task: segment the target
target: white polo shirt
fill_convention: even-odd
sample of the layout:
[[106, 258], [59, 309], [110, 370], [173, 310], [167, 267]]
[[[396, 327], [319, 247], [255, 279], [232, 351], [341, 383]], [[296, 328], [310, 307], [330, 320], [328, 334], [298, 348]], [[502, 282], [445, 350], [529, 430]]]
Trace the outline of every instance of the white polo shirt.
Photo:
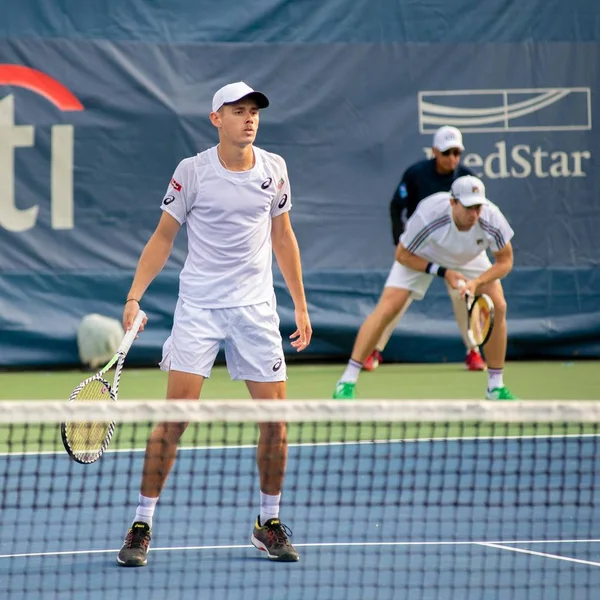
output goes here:
[[215, 146], [193, 157], [185, 159], [178, 165], [160, 207], [182, 224], [187, 223], [188, 255], [180, 276], [180, 297], [188, 304], [202, 308], [227, 308], [252, 305], [271, 300], [273, 295], [271, 224], [272, 218], [289, 211], [291, 207], [290, 185], [284, 158], [254, 146], [255, 165], [251, 170], [243, 172], [228, 171], [220, 163]]
[[460, 268], [483, 253], [489, 248], [494, 252], [498, 252], [512, 239], [514, 232], [499, 208], [491, 202], [482, 206], [479, 219], [469, 231], [458, 231], [452, 217], [452, 209], [449, 192], [439, 192], [422, 200], [413, 214], [407, 221], [405, 230], [400, 239], [402, 245], [412, 253], [432, 262], [451, 268]]

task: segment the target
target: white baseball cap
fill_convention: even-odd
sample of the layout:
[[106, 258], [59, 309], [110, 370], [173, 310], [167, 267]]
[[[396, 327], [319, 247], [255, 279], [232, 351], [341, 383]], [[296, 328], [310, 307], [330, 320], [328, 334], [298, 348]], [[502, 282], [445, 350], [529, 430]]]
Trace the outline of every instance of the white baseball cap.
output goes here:
[[253, 89], [245, 83], [240, 81], [226, 85], [221, 88], [214, 94], [212, 104], [212, 111], [216, 112], [225, 104], [237, 102], [243, 98], [250, 97], [256, 101], [259, 109], [265, 108], [269, 106], [269, 99], [262, 93]]
[[465, 149], [462, 142], [462, 135], [458, 128], [450, 126], [443, 126], [435, 132], [433, 140], [433, 147], [438, 149], [441, 153], [451, 148], [459, 148], [461, 151]]
[[457, 178], [453, 183], [450, 191], [451, 195], [465, 207], [471, 207], [477, 205], [484, 205], [489, 202], [485, 195], [485, 187], [482, 181], [478, 177], [468, 175]]

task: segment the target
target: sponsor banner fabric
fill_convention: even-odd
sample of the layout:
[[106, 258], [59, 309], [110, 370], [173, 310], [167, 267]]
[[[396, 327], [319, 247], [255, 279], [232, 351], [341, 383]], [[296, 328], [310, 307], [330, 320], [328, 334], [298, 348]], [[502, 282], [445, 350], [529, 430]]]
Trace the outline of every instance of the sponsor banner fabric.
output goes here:
[[[598, 163], [600, 140], [594, 125], [599, 114], [600, 48], [596, 43], [432, 44], [170, 44], [54, 39], [0, 39], [0, 285], [0, 365], [76, 362], [76, 348], [53, 354], [49, 339], [73, 340], [79, 318], [101, 302], [105, 313], [117, 314], [139, 254], [160, 217], [160, 203], [178, 161], [216, 143], [216, 132], [207, 119], [213, 92], [223, 84], [240, 79], [268, 94], [272, 104], [262, 115], [257, 144], [286, 158], [294, 201], [292, 219], [302, 251], [313, 317], [324, 333], [312, 353], [346, 354], [359, 324], [372, 305], [394, 257], [388, 203], [406, 167], [429, 155], [433, 132], [441, 123], [461, 127], [466, 148], [462, 161], [485, 180], [488, 196], [501, 207], [515, 230], [515, 273], [506, 280], [511, 332], [531, 341], [526, 354], [560, 355], [560, 344], [539, 343], [539, 333], [560, 317], [564, 355], [596, 353], [584, 316], [599, 320], [600, 209]], [[415, 349], [422, 341], [424, 352], [404, 351], [401, 343], [391, 345], [391, 358], [437, 360], [462, 353], [455, 323], [439, 323], [438, 301], [428, 298], [410, 311], [395, 340], [415, 324]], [[177, 296], [176, 274], [186, 256], [185, 233], [181, 234], [165, 272], [148, 292], [148, 304]], [[41, 315], [50, 310], [53, 325], [45, 327], [24, 313], [20, 299], [37, 298], [28, 309]], [[331, 283], [338, 278], [348, 284], [344, 294], [318, 292], [323, 273]], [[171, 326], [165, 318], [156, 323], [154, 354]], [[278, 288], [280, 306], [286, 307], [286, 292]], [[24, 339], [35, 352], [16, 349]], [[451, 339], [445, 350], [439, 348], [439, 337]], [[286, 328], [293, 315], [282, 312]], [[364, 290], [366, 301], [356, 305]]]

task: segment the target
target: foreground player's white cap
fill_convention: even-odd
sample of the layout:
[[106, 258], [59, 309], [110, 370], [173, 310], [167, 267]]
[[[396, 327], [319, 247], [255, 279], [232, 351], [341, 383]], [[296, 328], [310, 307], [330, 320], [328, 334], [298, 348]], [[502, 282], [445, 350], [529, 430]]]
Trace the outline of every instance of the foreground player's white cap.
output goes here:
[[433, 140], [433, 147], [438, 149], [441, 153], [451, 148], [459, 148], [461, 151], [465, 149], [462, 142], [462, 135], [458, 128], [450, 126], [443, 126], [435, 132]]
[[485, 187], [482, 181], [474, 176], [468, 175], [457, 178], [452, 184], [450, 194], [465, 207], [471, 207], [477, 205], [486, 205], [488, 201], [485, 196]]
[[216, 112], [225, 104], [237, 102], [243, 98], [250, 97], [256, 101], [259, 109], [265, 108], [269, 106], [269, 100], [263, 93], [254, 90], [244, 82], [237, 82], [226, 85], [221, 88], [214, 94], [212, 104], [212, 111]]

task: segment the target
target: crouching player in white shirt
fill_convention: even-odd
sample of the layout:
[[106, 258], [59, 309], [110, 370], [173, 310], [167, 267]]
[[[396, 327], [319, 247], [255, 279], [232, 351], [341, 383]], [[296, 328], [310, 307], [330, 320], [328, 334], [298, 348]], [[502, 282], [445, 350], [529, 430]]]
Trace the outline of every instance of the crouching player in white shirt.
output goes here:
[[[436, 193], [422, 200], [407, 223], [396, 252], [394, 263], [377, 306], [360, 327], [348, 366], [335, 388], [334, 399], [351, 399], [355, 397], [355, 387], [364, 360], [372, 351], [382, 332], [410, 299], [419, 300], [423, 298], [434, 276], [443, 277], [451, 287], [463, 296], [467, 293], [472, 295], [484, 293], [490, 296], [495, 306], [495, 326], [485, 348], [488, 371], [487, 399], [510, 400], [516, 398], [504, 384], [503, 375], [507, 342], [506, 303], [500, 280], [513, 269], [513, 253], [510, 241], [514, 233], [500, 209], [485, 197], [485, 187], [479, 179], [473, 176], [463, 176], [454, 181], [449, 192]], [[494, 265], [489, 261], [486, 251], [489, 247], [494, 257]]]
[[[268, 107], [268, 99], [242, 82], [225, 85], [214, 95], [210, 120], [219, 133], [219, 144], [178, 164], [162, 203], [163, 213], [157, 228], [142, 253], [124, 309], [123, 322], [125, 329], [130, 328], [137, 313], [143, 294], [165, 265], [180, 227], [186, 223], [188, 238], [188, 255], [180, 276], [179, 296], [171, 335], [164, 345], [161, 369], [168, 371], [167, 399], [198, 399], [205, 379], [209, 376], [220, 346], [224, 343], [227, 366], [232, 379], [243, 379], [254, 399], [284, 399], [286, 392], [286, 370], [275, 300], [272, 272], [273, 251], [295, 305], [296, 330], [291, 345], [299, 352], [309, 345], [312, 333], [303, 286], [299, 249], [289, 218], [291, 203], [290, 187], [285, 161], [280, 156], [265, 151], [253, 145], [259, 125], [259, 110]], [[298, 561], [298, 554], [288, 539], [289, 530], [279, 521], [279, 505], [287, 458], [286, 428], [284, 423], [262, 423], [260, 429], [257, 456], [261, 495], [260, 510], [251, 538], [252, 543], [271, 559], [279, 561]], [[160, 423], [153, 430], [147, 444], [138, 506], [134, 520], [117, 559], [120, 566], [146, 566], [154, 509], [176, 457], [178, 443], [186, 424]]]

